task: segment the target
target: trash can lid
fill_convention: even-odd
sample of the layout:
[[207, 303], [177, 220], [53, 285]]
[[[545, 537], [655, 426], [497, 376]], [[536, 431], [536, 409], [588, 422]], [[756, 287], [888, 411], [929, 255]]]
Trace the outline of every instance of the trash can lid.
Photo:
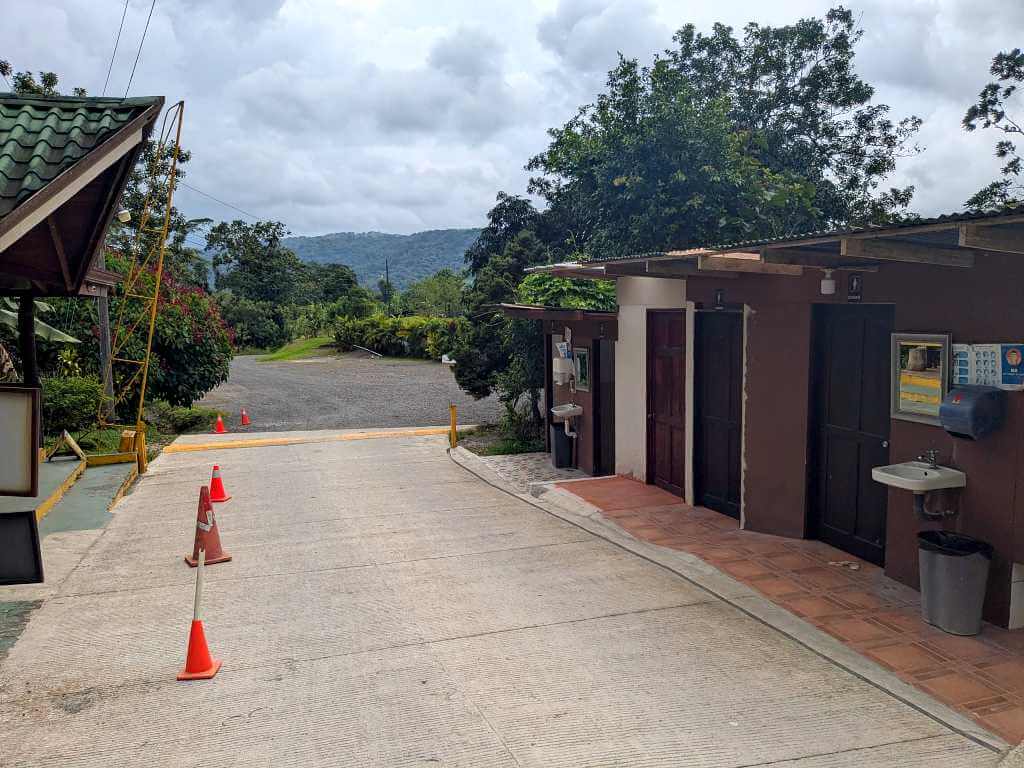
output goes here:
[[919, 532], [917, 536], [920, 549], [939, 553], [950, 556], [966, 556], [974, 554], [979, 554], [991, 560], [993, 552], [993, 546], [989, 543], [959, 533], [937, 530]]

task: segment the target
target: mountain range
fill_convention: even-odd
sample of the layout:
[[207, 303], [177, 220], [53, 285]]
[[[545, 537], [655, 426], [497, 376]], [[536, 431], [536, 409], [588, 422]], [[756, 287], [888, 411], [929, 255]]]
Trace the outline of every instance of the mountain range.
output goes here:
[[413, 282], [444, 268], [459, 270], [464, 266], [463, 256], [467, 248], [479, 235], [480, 229], [445, 229], [419, 232], [407, 235], [391, 234], [379, 232], [343, 232], [314, 236], [296, 236], [284, 238], [282, 243], [304, 261], [323, 263], [343, 263], [353, 269], [362, 285], [373, 288], [384, 274], [386, 261], [392, 284], [401, 290]]

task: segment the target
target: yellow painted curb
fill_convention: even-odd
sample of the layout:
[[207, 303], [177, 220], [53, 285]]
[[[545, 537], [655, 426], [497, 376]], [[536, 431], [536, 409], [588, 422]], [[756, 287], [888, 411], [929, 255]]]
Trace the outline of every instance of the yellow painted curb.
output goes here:
[[96, 454], [88, 455], [86, 460], [89, 467], [100, 466], [124, 463], [135, 463], [137, 459], [135, 452], [116, 452], [118, 453], [100, 454]]
[[[108, 511], [112, 510], [125, 494], [129, 488], [139, 476], [137, 465], [132, 467], [128, 474], [122, 482], [114, 496], [109, 503], [107, 509]], [[128, 454], [133, 462], [135, 454]]]
[[163, 449], [162, 453], [193, 452], [215, 450], [319, 443], [414, 436], [445, 435], [449, 433], [449, 427], [430, 427], [413, 429], [386, 431], [370, 431], [318, 437], [272, 438], [260, 438], [232, 440], [218, 442], [187, 444], [171, 444]]
[[66, 492], [70, 489], [85, 470], [87, 465], [85, 461], [80, 461], [76, 467], [62, 483], [35, 510], [35, 514], [37, 522], [41, 521], [52, 509], [60, 500]]

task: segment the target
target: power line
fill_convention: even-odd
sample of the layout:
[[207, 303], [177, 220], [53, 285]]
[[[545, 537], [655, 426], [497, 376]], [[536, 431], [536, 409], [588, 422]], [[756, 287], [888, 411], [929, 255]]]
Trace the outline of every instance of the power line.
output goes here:
[[183, 181], [179, 181], [179, 184], [220, 204], [237, 211], [251, 218], [258, 220], [260, 217], [222, 200], [191, 185]]
[[132, 68], [127, 86], [125, 91], [124, 98], [127, 98], [134, 76], [141, 52], [148, 30], [155, 6], [156, 0], [152, 0], [151, 6], [140, 42], [136, 57]]
[[116, 37], [105, 81], [103, 87], [101, 96], [105, 96], [115, 58], [123, 28], [128, 8], [129, 0], [125, 0], [121, 21]]

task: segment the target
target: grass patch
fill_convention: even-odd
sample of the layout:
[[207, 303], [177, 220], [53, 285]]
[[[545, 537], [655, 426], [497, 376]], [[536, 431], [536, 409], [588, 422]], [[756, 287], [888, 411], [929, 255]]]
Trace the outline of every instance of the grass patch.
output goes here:
[[544, 439], [526, 440], [508, 436], [499, 425], [483, 425], [473, 429], [458, 431], [459, 445], [480, 456], [506, 455], [526, 453], [541, 452], [545, 450]]
[[309, 356], [329, 345], [333, 344], [333, 338], [325, 336], [320, 336], [292, 341], [276, 351], [259, 357], [258, 362], [286, 361]]

